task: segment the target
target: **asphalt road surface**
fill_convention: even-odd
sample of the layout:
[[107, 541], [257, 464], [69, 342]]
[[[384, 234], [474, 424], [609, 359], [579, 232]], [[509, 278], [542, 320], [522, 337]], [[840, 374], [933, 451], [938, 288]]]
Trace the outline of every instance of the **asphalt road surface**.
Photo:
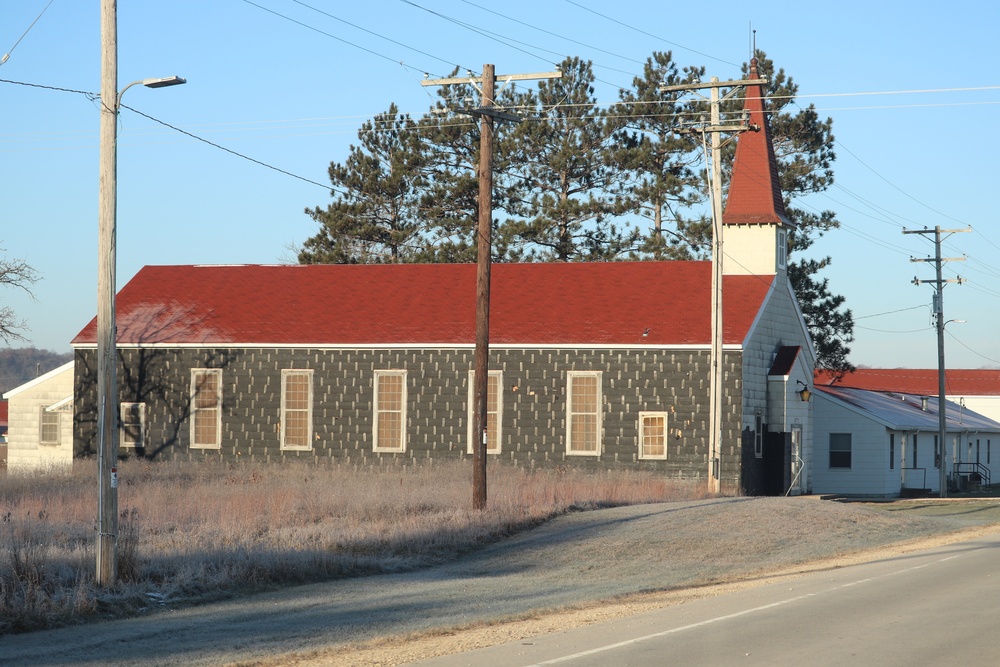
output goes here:
[[997, 612], [1000, 607], [1000, 536], [991, 536], [835, 570], [817, 572], [776, 583], [668, 607], [642, 615], [415, 663], [423, 667], [455, 667], [464, 666], [516, 667], [558, 665], [577, 667], [663, 667], [673, 665], [799, 666], [982, 665], [997, 664]]

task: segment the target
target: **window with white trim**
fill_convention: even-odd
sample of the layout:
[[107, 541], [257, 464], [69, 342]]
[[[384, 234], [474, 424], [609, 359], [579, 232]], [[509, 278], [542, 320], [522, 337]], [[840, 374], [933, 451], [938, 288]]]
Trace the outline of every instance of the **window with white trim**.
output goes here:
[[42, 445], [53, 446], [57, 446], [61, 444], [61, 416], [59, 412], [50, 410], [43, 407], [40, 412], [39, 431], [39, 443]]
[[567, 453], [571, 455], [582, 455], [599, 456], [601, 452], [601, 443], [602, 421], [601, 417], [602, 397], [602, 379], [600, 371], [569, 371], [567, 375]]
[[[502, 371], [494, 370], [488, 372], [487, 397], [487, 454], [500, 454], [503, 405], [502, 396], [503, 389]], [[468, 413], [468, 453], [474, 453], [475, 435], [475, 371], [471, 370], [469, 374]]]
[[145, 448], [145, 403], [130, 402], [120, 404], [120, 432], [119, 443], [122, 448]]
[[406, 370], [376, 370], [374, 381], [374, 415], [373, 434], [374, 452], [405, 452], [407, 386], [406, 388]]
[[307, 450], [311, 449], [313, 390], [313, 373], [311, 369], [299, 370], [283, 369], [281, 373], [281, 407], [280, 424], [281, 440], [280, 447], [284, 449]]
[[190, 427], [191, 447], [205, 449], [221, 448], [222, 369], [193, 369], [191, 373], [191, 414]]
[[666, 412], [639, 412], [639, 459], [667, 459], [667, 432], [668, 420]]

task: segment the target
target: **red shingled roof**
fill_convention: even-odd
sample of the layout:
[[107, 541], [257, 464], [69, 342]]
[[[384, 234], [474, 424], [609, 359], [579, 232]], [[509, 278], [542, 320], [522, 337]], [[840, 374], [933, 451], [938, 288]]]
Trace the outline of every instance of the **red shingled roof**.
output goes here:
[[[934, 396], [938, 395], [938, 369], [882, 369], [860, 368], [854, 372], [845, 374], [839, 381], [835, 380], [835, 375], [826, 371], [816, 370], [814, 381], [818, 385], [864, 389], [874, 391], [887, 391], [910, 394]], [[951, 396], [1000, 395], [1000, 369], [948, 369], [946, 373], [946, 394]]]
[[[759, 131], [748, 130], [741, 133], [738, 138], [727, 202], [723, 215], [723, 224], [792, 224], [787, 217], [778, 178], [778, 170], [768, 122], [764, 109], [764, 93], [761, 85], [747, 86], [743, 108], [748, 112], [750, 124], [759, 127]], [[759, 78], [756, 59], [752, 59], [749, 75], [750, 80]]]
[[[146, 266], [118, 294], [116, 302], [118, 339], [121, 344], [314, 345], [475, 344], [475, 264], [405, 264], [401, 265]], [[492, 345], [708, 345], [710, 341], [711, 264], [700, 261], [655, 262], [494, 264], [492, 270], [490, 339]], [[771, 287], [773, 276], [727, 276], [724, 280], [724, 340], [726, 344], [742, 344]], [[88, 346], [96, 344], [96, 318], [74, 340], [73, 345]]]

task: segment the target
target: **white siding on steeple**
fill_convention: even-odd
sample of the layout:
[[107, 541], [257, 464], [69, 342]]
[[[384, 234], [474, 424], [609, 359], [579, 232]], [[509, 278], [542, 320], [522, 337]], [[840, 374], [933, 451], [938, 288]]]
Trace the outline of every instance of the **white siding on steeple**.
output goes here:
[[783, 227], [773, 224], [741, 224], [739, 225], [726, 225], [724, 229], [724, 273], [728, 275], [757, 275], [768, 276], [785, 271], [785, 243], [787, 243], [787, 232]]

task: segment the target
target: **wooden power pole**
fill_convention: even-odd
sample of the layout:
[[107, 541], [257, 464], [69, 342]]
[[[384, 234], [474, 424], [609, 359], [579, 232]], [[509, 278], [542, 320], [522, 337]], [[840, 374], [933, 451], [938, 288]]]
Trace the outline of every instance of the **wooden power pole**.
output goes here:
[[561, 78], [561, 72], [496, 76], [494, 64], [484, 64], [482, 77], [427, 79], [420, 81], [423, 86], [470, 84], [476, 87], [482, 96], [479, 108], [457, 110], [481, 118], [480, 152], [478, 170], [477, 283], [476, 296], [476, 327], [474, 409], [473, 508], [485, 510], [487, 503], [487, 483], [486, 464], [488, 444], [487, 421], [488, 417], [489, 353], [489, 321], [491, 254], [493, 159], [493, 135], [495, 119], [520, 122], [520, 117], [495, 110], [496, 80], [502, 80], [506, 86], [510, 81]]
[[97, 442], [99, 498], [99, 513], [96, 555], [96, 583], [101, 586], [113, 586], [117, 576], [118, 493], [116, 475], [117, 443], [117, 388], [115, 342], [116, 238], [116, 139], [118, 107], [117, 74], [117, 21], [116, 0], [101, 0], [102, 61], [101, 74], [99, 208], [97, 352], [98, 379]]
[[[722, 391], [723, 383], [723, 280], [724, 270], [721, 147], [721, 132], [738, 133], [751, 128], [746, 123], [726, 125], [721, 124], [720, 102], [733, 96], [743, 87], [748, 85], [767, 84], [767, 78], [721, 81], [715, 76], [707, 83], [683, 84], [659, 87], [661, 92], [673, 92], [706, 89], [710, 89], [710, 122], [708, 126], [693, 128], [692, 131], [711, 136], [711, 191], [713, 234], [712, 255], [712, 294], [710, 384], [710, 430], [708, 460], [709, 491], [716, 494], [721, 491]], [[720, 88], [731, 88], [724, 96], [720, 96]]]
[[904, 234], [934, 234], [935, 257], [922, 259], [911, 258], [912, 262], [934, 262], [936, 269], [936, 278], [932, 280], [921, 280], [915, 277], [912, 282], [917, 285], [928, 283], [935, 285], [935, 296], [932, 309], [936, 322], [938, 362], [938, 384], [939, 440], [936, 455], [939, 470], [940, 498], [947, 498], [947, 473], [946, 440], [947, 430], [945, 397], [946, 391], [945, 375], [946, 376], [944, 337], [945, 325], [943, 303], [943, 288], [947, 282], [961, 283], [965, 281], [960, 277], [953, 280], [942, 278], [942, 264], [946, 261], [964, 261], [964, 258], [942, 258], [941, 254], [942, 234], [969, 232], [971, 228], [956, 230], [943, 230], [938, 225], [934, 229], [914, 230], [903, 230]]

